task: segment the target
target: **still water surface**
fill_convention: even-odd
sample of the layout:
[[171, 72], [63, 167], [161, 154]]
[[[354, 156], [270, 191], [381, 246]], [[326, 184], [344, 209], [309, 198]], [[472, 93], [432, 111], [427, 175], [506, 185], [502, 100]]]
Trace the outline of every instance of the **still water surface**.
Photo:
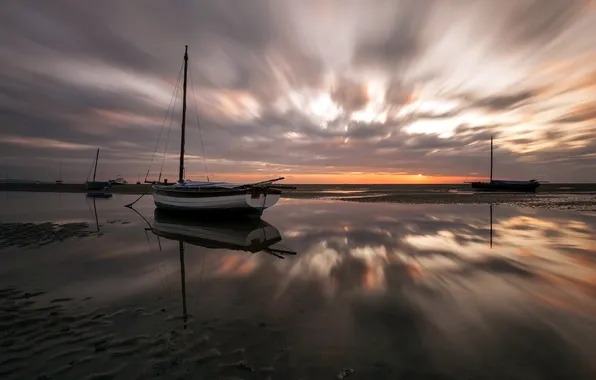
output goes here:
[[591, 214], [482, 205], [357, 204], [319, 200], [284, 200], [264, 214], [262, 220], [199, 222], [155, 213], [150, 197], [141, 198], [134, 211], [123, 207], [137, 196], [117, 196], [108, 200], [87, 200], [83, 194], [0, 193], [0, 379], [141, 379], [156, 378], [335, 379], [596, 379], [596, 216]]

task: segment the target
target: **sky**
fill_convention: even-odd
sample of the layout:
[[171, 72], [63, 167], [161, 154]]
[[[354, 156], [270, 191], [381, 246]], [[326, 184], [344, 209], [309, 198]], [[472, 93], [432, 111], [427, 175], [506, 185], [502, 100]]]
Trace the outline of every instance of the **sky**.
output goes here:
[[509, 179], [535, 179], [554, 182], [595, 182], [596, 174], [596, 2], [592, 0], [359, 0], [128, 0], [82, 1], [2, 0], [0, 12], [0, 177], [84, 182], [99, 147], [98, 179], [112, 179], [121, 174], [130, 182], [157, 179], [163, 163], [162, 178], [177, 179], [181, 113], [181, 92], [176, 86], [181, 70], [185, 44], [189, 53], [189, 72], [185, 178], [237, 182], [264, 180], [284, 176], [287, 183], [455, 183], [489, 176], [490, 136], [494, 137], [495, 178]]

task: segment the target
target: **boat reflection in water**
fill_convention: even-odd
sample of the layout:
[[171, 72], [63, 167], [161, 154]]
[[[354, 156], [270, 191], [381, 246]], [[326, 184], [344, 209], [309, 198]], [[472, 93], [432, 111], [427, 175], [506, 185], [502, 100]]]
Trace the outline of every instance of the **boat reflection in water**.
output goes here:
[[180, 260], [181, 285], [183, 305], [184, 328], [186, 328], [187, 317], [185, 275], [185, 243], [212, 249], [222, 249], [255, 253], [264, 252], [283, 260], [285, 255], [296, 255], [296, 252], [290, 250], [272, 247], [273, 245], [282, 242], [282, 237], [280, 231], [260, 218], [248, 217], [241, 217], [233, 220], [220, 218], [201, 219], [195, 216], [191, 218], [182, 214], [178, 214], [155, 208], [154, 219], [150, 229], [158, 238], [178, 241]]
[[[96, 232], [99, 233], [100, 231], [100, 226], [98, 216], [96, 200], [97, 197], [89, 197], [89, 194], [86, 195], [88, 199], [91, 199], [93, 207], [93, 212], [96, 228]], [[90, 202], [87, 202], [87, 204], [90, 208]], [[111, 198], [111, 194], [109, 194], [110, 196]], [[99, 197], [100, 199], [102, 198], [100, 197]]]
[[161, 237], [211, 249], [225, 249], [243, 251], [252, 253], [265, 252], [282, 259], [287, 255], [294, 255], [297, 253], [289, 250], [273, 248], [271, 246], [282, 241], [282, 236], [278, 229], [260, 218], [241, 217], [233, 220], [220, 218], [201, 219], [196, 217], [189, 217], [158, 209], [154, 210], [154, 221], [152, 225], [152, 232], [156, 235]]

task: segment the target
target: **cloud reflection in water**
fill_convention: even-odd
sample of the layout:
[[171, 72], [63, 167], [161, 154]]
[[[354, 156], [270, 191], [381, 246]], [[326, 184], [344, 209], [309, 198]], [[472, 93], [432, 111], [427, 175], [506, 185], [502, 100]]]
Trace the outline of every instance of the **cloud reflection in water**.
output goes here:
[[[307, 347], [319, 346], [326, 350], [353, 344], [367, 347], [366, 353], [359, 352], [359, 358], [391, 363], [398, 367], [409, 368], [432, 362], [435, 367], [453, 371], [453, 366], [466, 365], [470, 373], [487, 378], [489, 369], [502, 366], [503, 361], [510, 363], [510, 368], [500, 368], [498, 373], [512, 375], [535, 370], [544, 378], [561, 375], [570, 368], [580, 369], [586, 367], [594, 342], [589, 333], [594, 331], [596, 276], [594, 236], [596, 218], [590, 215], [493, 207], [491, 228], [491, 206], [468, 206], [360, 204], [300, 200], [285, 202], [265, 215], [265, 219], [281, 231], [284, 245], [298, 252], [297, 256], [272, 263], [271, 257], [221, 251], [205, 262], [212, 267], [204, 272], [214, 280], [224, 275], [229, 279], [236, 277], [243, 286], [264, 289], [258, 303], [268, 313], [283, 319], [293, 326], [294, 339]], [[263, 313], [244, 303], [244, 313]], [[255, 292], [243, 289], [235, 298]], [[399, 359], [387, 355], [401, 352]], [[322, 334], [330, 339], [322, 342]]]
[[[596, 215], [494, 206], [492, 211], [492, 248], [490, 207], [485, 205], [445, 205], [367, 204], [313, 200], [284, 200], [264, 214], [264, 222], [211, 225], [170, 221], [170, 231], [206, 232], [218, 238], [208, 242], [184, 238], [184, 258], [180, 253], [179, 235], [160, 238], [161, 252], [155, 235], [145, 232], [145, 223], [115, 199], [97, 204], [101, 235], [28, 249], [14, 247], [3, 250], [0, 281], [19, 285], [26, 292], [37, 286], [53, 297], [90, 297], [101, 306], [158, 309], [156, 323], [138, 327], [144, 335], [170, 326], [160, 318], [162, 307], [175, 314], [188, 307], [188, 331], [200, 331], [206, 322], [221, 353], [245, 346], [247, 354], [274, 356], [282, 346], [291, 346], [291, 360], [275, 369], [279, 378], [305, 377], [348, 366], [357, 369], [354, 378], [423, 378], [441, 373], [454, 378], [585, 379], [594, 377], [593, 353], [595, 349], [596, 285], [595, 245]], [[30, 194], [5, 204], [15, 212], [6, 214], [6, 222], [45, 221], [50, 214], [55, 220], [86, 219], [95, 232], [95, 218], [78, 194], [65, 195], [67, 209], [44, 213], [51, 203], [42, 204], [34, 217], [26, 215]], [[298, 254], [281, 259], [251, 248], [271, 240], [267, 248], [295, 250]], [[138, 205], [143, 215], [152, 216], [154, 205], [143, 200]]]
[[[341, 293], [349, 289], [367, 291], [387, 291], [387, 274], [398, 266], [403, 266], [404, 282], [425, 286], [441, 283], [441, 279], [491, 275], [516, 277], [516, 281], [554, 278], [572, 278], [579, 283], [590, 284], [596, 273], [592, 255], [596, 252], [593, 239], [595, 221], [587, 216], [573, 220], [574, 214], [552, 213], [547, 219], [537, 214], [519, 215], [516, 210], [503, 207], [495, 207], [492, 230], [494, 246], [490, 246], [490, 219], [489, 206], [446, 206], [366, 205], [367, 213], [363, 212], [363, 205], [340, 204], [318, 201], [309, 205], [318, 209], [316, 214], [309, 213], [312, 207], [304, 207], [305, 201], [288, 202], [270, 218], [272, 223], [281, 217], [288, 228], [283, 231], [284, 243], [299, 252], [298, 257], [276, 264], [277, 269], [289, 280], [316, 279]], [[239, 255], [238, 259], [253, 260], [251, 256]], [[266, 258], [254, 256], [257, 262]]]

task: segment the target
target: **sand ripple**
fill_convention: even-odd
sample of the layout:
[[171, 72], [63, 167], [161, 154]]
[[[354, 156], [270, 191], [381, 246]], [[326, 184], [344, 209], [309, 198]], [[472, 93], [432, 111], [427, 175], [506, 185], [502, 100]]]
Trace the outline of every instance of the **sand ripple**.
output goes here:
[[90, 380], [172, 378], [269, 378], [275, 371], [275, 361], [280, 355], [271, 354], [264, 362], [255, 361], [244, 347], [230, 347], [226, 339], [215, 339], [209, 323], [199, 322], [193, 324], [191, 316], [168, 315], [163, 307], [150, 312], [140, 308], [109, 309], [105, 308], [92, 309], [87, 301], [68, 298], [49, 299], [43, 292], [22, 292], [13, 288], [0, 289], [0, 379], [56, 379], [69, 378]]
[[80, 238], [98, 234], [96, 231], [90, 231], [88, 223], [74, 223], [56, 224], [48, 222], [44, 223], [0, 223], [0, 249], [11, 247], [37, 247], [74, 238]]

